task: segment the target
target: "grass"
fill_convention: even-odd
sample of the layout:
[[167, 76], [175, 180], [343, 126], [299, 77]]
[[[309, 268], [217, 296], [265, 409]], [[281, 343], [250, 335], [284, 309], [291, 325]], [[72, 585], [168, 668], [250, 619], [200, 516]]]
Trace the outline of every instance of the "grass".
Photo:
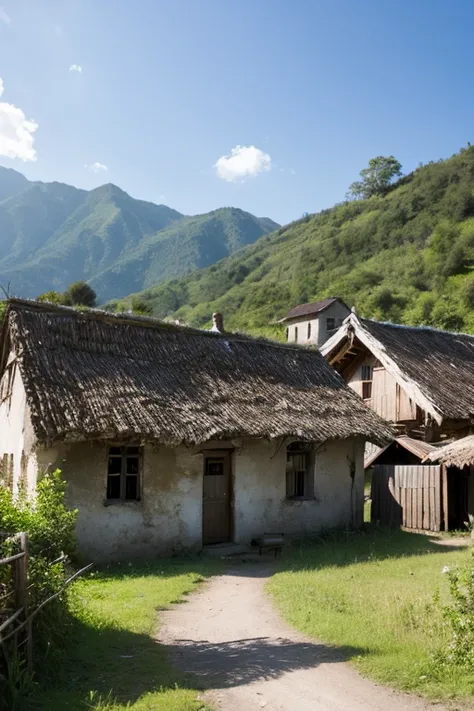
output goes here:
[[348, 657], [363, 674], [388, 685], [434, 698], [470, 697], [474, 692], [474, 673], [437, 665], [433, 660], [433, 653], [447, 641], [447, 631], [443, 623], [440, 607], [433, 599], [438, 594], [442, 602], [448, 599], [448, 579], [442, 572], [443, 568], [467, 563], [472, 557], [469, 549], [437, 545], [425, 535], [377, 529], [369, 526], [366, 533], [324, 539], [318, 544], [304, 545], [288, 554], [284, 566], [268, 583], [268, 590], [281, 613], [290, 624], [312, 637], [345, 648]]
[[165, 647], [154, 640], [157, 629], [157, 610], [165, 608], [193, 590], [206, 576], [217, 570], [219, 564], [213, 561], [161, 561], [145, 567], [118, 566], [106, 571], [92, 574], [87, 578], [76, 583], [71, 594], [71, 641], [54, 687], [35, 694], [27, 708], [36, 711], [125, 711], [198, 711], [207, 708], [199, 698], [198, 690], [188, 686], [186, 678], [172, 667]]

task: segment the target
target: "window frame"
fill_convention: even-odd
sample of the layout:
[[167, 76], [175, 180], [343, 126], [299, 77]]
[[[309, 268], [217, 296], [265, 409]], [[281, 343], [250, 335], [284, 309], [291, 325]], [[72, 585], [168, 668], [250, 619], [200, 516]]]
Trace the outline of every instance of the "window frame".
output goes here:
[[294, 332], [295, 334], [295, 343], [299, 342], [298, 341], [298, 326], [295, 326]]
[[367, 401], [372, 399], [373, 387], [373, 374], [374, 368], [372, 364], [361, 364], [361, 395], [363, 400]]
[[[329, 331], [336, 330], [336, 321], [335, 317], [326, 317], [326, 330]], [[330, 326], [330, 323], [332, 323], [332, 326]]]
[[[315, 454], [314, 445], [309, 442], [298, 441], [289, 442], [286, 448], [286, 465], [285, 472], [286, 476], [285, 491], [285, 499], [291, 501], [315, 500], [314, 486]], [[289, 465], [292, 458], [300, 457], [304, 456], [306, 461], [304, 469], [295, 469]], [[303, 479], [303, 493], [297, 493]]]
[[[369, 364], [363, 364], [361, 367], [361, 380], [364, 381], [372, 381], [373, 379], [373, 366]], [[368, 375], [368, 377], [364, 377], [364, 375]]]
[[307, 325], [307, 340], [310, 340], [311, 336], [312, 326], [311, 322], [309, 321]]
[[[143, 446], [136, 444], [109, 444], [107, 448], [107, 468], [106, 483], [105, 504], [118, 503], [124, 503], [137, 502], [141, 501], [143, 462]], [[119, 497], [113, 497], [108, 495], [109, 487], [109, 481], [110, 477], [119, 478], [120, 493]], [[128, 498], [126, 494], [128, 476], [136, 476], [136, 496]], [[135, 475], [127, 471], [127, 459], [133, 457], [138, 459], [138, 470]], [[111, 474], [109, 470], [111, 458], [120, 459], [120, 472]], [[120, 450], [120, 453], [116, 452], [112, 452], [112, 450]], [[139, 450], [135, 452], [131, 452], [128, 450]]]

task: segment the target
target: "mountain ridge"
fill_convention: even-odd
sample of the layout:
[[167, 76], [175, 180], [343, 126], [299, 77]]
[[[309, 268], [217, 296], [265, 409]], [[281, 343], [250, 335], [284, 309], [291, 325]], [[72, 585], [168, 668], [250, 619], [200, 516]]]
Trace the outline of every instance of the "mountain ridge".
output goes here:
[[274, 229], [279, 226], [268, 218], [258, 218], [237, 208], [223, 208], [196, 216], [187, 216], [169, 207], [134, 198], [113, 183], [108, 183], [88, 191], [58, 182], [29, 181], [17, 171], [0, 167], [0, 284], [10, 284], [11, 291], [30, 298], [52, 289], [62, 291], [74, 280], [88, 280], [97, 291], [100, 301], [121, 297], [170, 277], [181, 276], [198, 267], [207, 266]]

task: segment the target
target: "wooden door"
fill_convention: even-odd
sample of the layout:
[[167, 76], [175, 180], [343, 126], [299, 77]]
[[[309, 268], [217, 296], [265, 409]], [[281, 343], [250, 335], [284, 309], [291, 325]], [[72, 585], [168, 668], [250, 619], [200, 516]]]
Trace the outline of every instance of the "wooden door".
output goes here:
[[231, 526], [231, 488], [230, 465], [230, 452], [223, 451], [204, 454], [203, 497], [203, 544], [226, 542], [230, 540]]

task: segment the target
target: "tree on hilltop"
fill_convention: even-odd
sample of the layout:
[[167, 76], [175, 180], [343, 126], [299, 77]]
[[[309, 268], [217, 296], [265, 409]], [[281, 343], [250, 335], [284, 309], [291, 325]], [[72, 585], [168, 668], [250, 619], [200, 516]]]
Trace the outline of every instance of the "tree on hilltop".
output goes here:
[[385, 157], [379, 156], [374, 158], [370, 159], [368, 167], [360, 171], [361, 180], [352, 183], [349, 188], [349, 193], [352, 198], [369, 198], [375, 195], [384, 194], [395, 178], [402, 176], [401, 163], [393, 156]]

